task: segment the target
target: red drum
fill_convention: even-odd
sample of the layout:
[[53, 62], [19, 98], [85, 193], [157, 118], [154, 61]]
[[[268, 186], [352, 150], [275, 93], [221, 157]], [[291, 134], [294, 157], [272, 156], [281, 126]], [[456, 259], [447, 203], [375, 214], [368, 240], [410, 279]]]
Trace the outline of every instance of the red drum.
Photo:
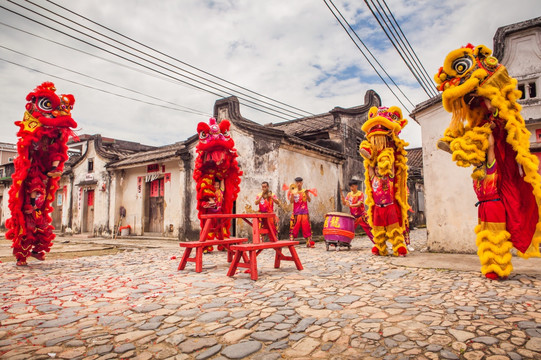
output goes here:
[[326, 214], [323, 231], [323, 235], [327, 245], [327, 250], [329, 244], [346, 246], [350, 247], [350, 243], [355, 235], [355, 225], [354, 227], [355, 218], [349, 214], [338, 212], [331, 212]]

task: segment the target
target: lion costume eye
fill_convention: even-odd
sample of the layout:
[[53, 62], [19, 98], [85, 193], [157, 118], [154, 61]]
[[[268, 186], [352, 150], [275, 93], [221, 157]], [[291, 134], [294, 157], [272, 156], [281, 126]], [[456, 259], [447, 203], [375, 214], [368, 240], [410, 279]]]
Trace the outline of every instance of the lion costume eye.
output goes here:
[[206, 139], [208, 136], [208, 135], [205, 131], [201, 131], [199, 134], [199, 138], [202, 140]]
[[456, 71], [458, 75], [461, 75], [468, 71], [472, 66], [473, 64], [473, 60], [469, 57], [460, 57], [462, 58], [455, 59], [452, 64], [452, 68]]
[[39, 99], [37, 103], [37, 107], [42, 111], [46, 112], [50, 112], [53, 110], [52, 103], [50, 99], [46, 97], [43, 97]]
[[231, 137], [230, 136], [230, 132], [226, 130], [226, 131], [223, 132], [223, 136], [227, 138]]

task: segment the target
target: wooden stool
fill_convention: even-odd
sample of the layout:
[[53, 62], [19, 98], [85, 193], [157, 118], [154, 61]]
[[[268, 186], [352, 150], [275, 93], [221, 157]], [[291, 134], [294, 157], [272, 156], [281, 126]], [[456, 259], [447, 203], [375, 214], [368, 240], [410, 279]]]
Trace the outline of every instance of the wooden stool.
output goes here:
[[[295, 264], [298, 270], [303, 270], [303, 268], [295, 248], [299, 243], [298, 241], [283, 241], [267, 242], [261, 243], [232, 245], [230, 249], [236, 252], [227, 274], [230, 277], [234, 275], [238, 267], [247, 268], [250, 270], [252, 280], [258, 280], [257, 265], [257, 255], [264, 249], [272, 248], [272, 249], [276, 250], [274, 268], [280, 268], [280, 264], [282, 260], [287, 261], [293, 261]], [[287, 256], [282, 253], [282, 247], [288, 247], [291, 254], [291, 256]], [[250, 253], [247, 258], [245, 252]], [[240, 262], [241, 258], [243, 258], [245, 262]]]
[[[222, 239], [224, 240], [216, 239], [203, 241], [183, 242], [178, 243], [182, 249], [183, 246], [185, 249], [184, 253], [178, 267], [178, 270], [184, 270], [188, 261], [195, 262], [195, 271], [199, 273], [202, 271], [202, 265], [203, 251], [205, 247], [217, 245], [223, 245], [227, 250], [228, 262], [232, 261], [234, 252], [230, 247], [234, 245], [243, 243], [249, 240], [246, 238], [231, 238], [227, 239]], [[195, 257], [189, 257], [191, 252], [195, 247]]]

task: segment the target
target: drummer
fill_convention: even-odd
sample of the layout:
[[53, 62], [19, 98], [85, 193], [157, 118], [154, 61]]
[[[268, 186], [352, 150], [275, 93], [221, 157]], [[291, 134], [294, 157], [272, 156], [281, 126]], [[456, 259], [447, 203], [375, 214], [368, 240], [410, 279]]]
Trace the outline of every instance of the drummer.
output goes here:
[[364, 195], [358, 188], [358, 182], [352, 178], [349, 183], [350, 191], [345, 198], [341, 192], [341, 196], [342, 204], [349, 207], [351, 215], [355, 217], [355, 228], [360, 225], [371, 241], [373, 237], [369, 224], [367, 222], [367, 217], [364, 205]]
[[[269, 184], [267, 181], [263, 181], [261, 187], [262, 185], [262, 191], [256, 196], [255, 205], [258, 205], [258, 209], [259, 213], [274, 213], [274, 206], [275, 202], [279, 207], [281, 205], [280, 201], [275, 194], [271, 193], [273, 192], [269, 190]], [[276, 214], [273, 218], [269, 218], [268, 222], [260, 222], [260, 229], [271, 230], [267, 227], [270, 226], [274, 227], [277, 232], [278, 224]]]
[[312, 239], [311, 227], [309, 217], [308, 204], [311, 200], [310, 195], [308, 190], [302, 188], [303, 184], [303, 177], [295, 177], [295, 186], [289, 194], [289, 200], [293, 205], [293, 211], [290, 223], [290, 240], [294, 240], [297, 236], [300, 229], [302, 228], [302, 232], [303, 236], [306, 240], [307, 247], [311, 248], [315, 247], [315, 243]]

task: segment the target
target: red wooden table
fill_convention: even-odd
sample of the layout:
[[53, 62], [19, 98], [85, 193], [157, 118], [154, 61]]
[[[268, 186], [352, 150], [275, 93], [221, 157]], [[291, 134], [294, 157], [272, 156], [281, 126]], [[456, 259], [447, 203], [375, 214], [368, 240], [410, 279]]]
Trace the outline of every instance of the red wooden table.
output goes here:
[[[209, 214], [201, 215], [201, 219], [205, 221], [200, 236], [199, 241], [178, 243], [186, 249], [179, 264], [178, 270], [183, 270], [189, 261], [195, 263], [195, 272], [202, 272], [202, 260], [204, 247], [216, 245], [222, 245], [227, 249], [228, 255], [228, 260], [231, 264], [227, 276], [233, 276], [238, 267], [250, 269], [252, 279], [257, 281], [257, 256], [263, 249], [272, 248], [276, 251], [274, 268], [279, 268], [281, 261], [293, 261], [299, 271], [303, 268], [294, 246], [299, 243], [296, 241], [279, 241], [273, 223], [268, 220], [276, 216], [274, 213], [254, 213], [252, 214]], [[253, 239], [253, 243], [249, 244], [242, 244], [249, 240], [246, 238], [228, 238], [224, 239], [221, 231], [218, 231], [228, 219], [241, 219], [252, 227]], [[211, 240], [207, 240], [207, 235], [212, 229], [220, 238]], [[288, 247], [292, 256], [287, 256], [282, 253], [282, 247]], [[263, 232], [269, 236], [269, 242], [261, 242], [261, 236]], [[269, 230], [260, 230], [259, 222], [264, 222]], [[195, 257], [190, 258], [191, 250], [196, 249]]]
[[[199, 217], [205, 221], [198, 241], [186, 242], [179, 243], [180, 247], [186, 248], [185, 249], [177, 270], [184, 270], [188, 262], [195, 262], [195, 272], [202, 272], [202, 260], [205, 247], [219, 245], [224, 246], [228, 254], [227, 258], [228, 262], [232, 262], [234, 252], [231, 248], [231, 245], [240, 244], [249, 240], [246, 238], [228, 238], [224, 239], [222, 229], [227, 219], [242, 218], [252, 227], [252, 223], [247, 219], [251, 219], [258, 224], [256, 227], [257, 232], [254, 232], [254, 238], [260, 239], [259, 226], [259, 221], [267, 221], [271, 218], [270, 214], [204, 214]], [[211, 240], [207, 240], [207, 235], [211, 230], [215, 233], [217, 237]], [[190, 257], [192, 249], [195, 249], [195, 257]], [[276, 242], [276, 233], [270, 235]], [[248, 262], [247, 255], [244, 255], [246, 261]]]

